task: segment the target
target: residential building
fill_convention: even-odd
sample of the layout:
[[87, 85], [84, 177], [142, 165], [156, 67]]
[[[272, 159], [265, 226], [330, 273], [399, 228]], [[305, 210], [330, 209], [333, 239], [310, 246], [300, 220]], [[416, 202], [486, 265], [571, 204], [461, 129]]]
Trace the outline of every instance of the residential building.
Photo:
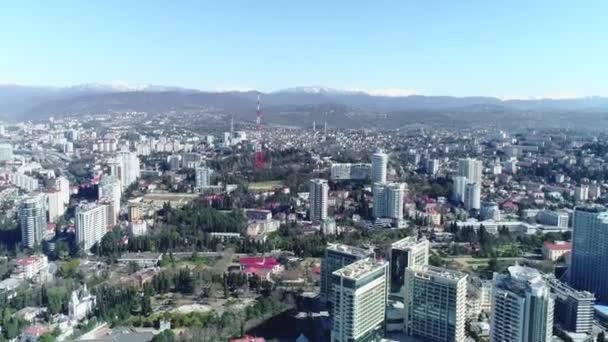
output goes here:
[[555, 295], [554, 318], [555, 324], [560, 326], [560, 328], [569, 332], [591, 334], [594, 320], [594, 310], [593, 306], [595, 302], [595, 297], [592, 293], [585, 291], [578, 291], [552, 276], [546, 279], [551, 291]]
[[133, 220], [129, 222], [129, 230], [133, 236], [142, 236], [147, 234], [147, 222], [144, 220]]
[[46, 255], [42, 254], [36, 254], [24, 258], [16, 259], [15, 262], [15, 267], [10, 277], [22, 280], [31, 280], [40, 275], [45, 279], [48, 272], [48, 259]]
[[447, 341], [464, 342], [465, 338], [467, 275], [461, 272], [426, 265], [410, 266], [405, 275], [405, 333], [409, 335], [425, 341]]
[[19, 207], [19, 219], [21, 230], [22, 246], [26, 248], [30, 248], [41, 244], [46, 235], [47, 228], [46, 205], [46, 196], [41, 193], [35, 193], [24, 197]]
[[114, 176], [110, 176], [106, 175], [100, 181], [98, 185], [98, 200], [107, 200], [111, 203], [112, 209], [112, 219], [108, 222], [115, 222], [119, 215], [121, 205], [121, 201], [122, 191], [120, 180]]
[[467, 289], [467, 316], [476, 319], [479, 314], [483, 312], [489, 314], [491, 309], [492, 295], [492, 288], [493, 284], [491, 280], [483, 280], [477, 277], [470, 277]]
[[481, 203], [480, 214], [482, 220], [491, 220], [500, 221], [502, 217], [501, 218], [501, 213], [498, 204], [495, 202], [485, 201]]
[[569, 284], [579, 290], [585, 290], [594, 293], [597, 299], [604, 301], [608, 300], [608, 258], [608, 211], [601, 207], [577, 207], [574, 213], [571, 264], [569, 271]]
[[481, 191], [479, 183], [467, 183], [465, 191], [465, 208], [470, 211], [471, 210], [480, 210], [480, 203]]
[[75, 217], [76, 239], [77, 243], [82, 245], [83, 249], [88, 251], [94, 244], [100, 241], [107, 231], [108, 222], [107, 219], [107, 206], [102, 204], [94, 203], [80, 204], [76, 209]]
[[332, 163], [330, 171], [330, 177], [332, 181], [349, 180], [364, 180], [370, 178], [371, 174], [371, 164], [361, 163], [354, 164], [348, 163]]
[[29, 176], [19, 172], [13, 172], [9, 174], [9, 181], [10, 183], [26, 192], [30, 192], [35, 191], [39, 189], [39, 182], [37, 178]]
[[322, 299], [331, 304], [332, 299], [331, 294], [332, 285], [331, 284], [331, 276], [333, 272], [358, 260], [365, 258], [374, 256], [374, 251], [370, 249], [365, 249], [342, 244], [328, 243], [325, 253], [325, 258], [322, 260], [321, 267], [320, 292]]
[[552, 337], [553, 324], [554, 300], [549, 287], [537, 269], [520, 266], [510, 266], [507, 274], [494, 274], [494, 285], [492, 297], [492, 307], [490, 337], [490, 342], [550, 342]]
[[456, 202], [464, 203], [465, 201], [465, 195], [467, 182], [467, 178], [463, 176], [455, 176], [451, 179], [453, 179], [453, 196], [452, 200]]
[[331, 342], [339, 342], [380, 341], [384, 334], [385, 313], [387, 302], [388, 270], [388, 264], [371, 258], [365, 258], [332, 272], [331, 282], [334, 301], [332, 313]]
[[371, 180], [372, 184], [379, 183], [385, 183], [387, 180], [388, 155], [380, 151], [378, 151], [371, 156], [371, 162], [372, 166], [371, 175]]
[[195, 189], [201, 192], [204, 188], [212, 185], [211, 181], [211, 177], [213, 172], [209, 167], [204, 166], [200, 166], [195, 168]]
[[373, 204], [373, 213], [375, 218], [390, 218], [396, 220], [403, 220], [403, 211], [405, 191], [405, 183], [390, 183], [374, 183], [373, 190], [374, 201]]
[[11, 144], [5, 143], [0, 143], [0, 162], [12, 160], [13, 158], [13, 147]]
[[424, 239], [419, 240], [415, 237], [407, 237], [393, 243], [389, 252], [390, 270], [390, 291], [391, 297], [403, 298], [405, 289], [405, 275], [407, 267], [428, 265], [430, 244], [428, 240]]
[[584, 184], [575, 188], [575, 192], [574, 197], [575, 197], [575, 201], [580, 202], [584, 202], [589, 200], [589, 186], [585, 184]]
[[46, 194], [47, 201], [48, 215], [48, 222], [56, 223], [58, 219], [64, 215], [66, 209], [63, 200], [61, 192], [58, 189], [50, 188]]
[[70, 186], [69, 181], [66, 177], [62, 176], [55, 178], [55, 188], [58, 189], [61, 194], [61, 198], [63, 199], [63, 203], [65, 204], [69, 204], [70, 200]]
[[327, 219], [328, 211], [328, 195], [329, 187], [326, 179], [311, 179], [309, 183], [309, 200], [310, 204], [309, 213], [310, 220], [314, 222], [320, 222]]
[[437, 174], [439, 170], [439, 166], [440, 164], [438, 159], [428, 159], [426, 163], [426, 170], [427, 174], [432, 175], [434, 175], [433, 176]]
[[483, 165], [481, 160], [479, 160], [472, 158], [466, 158], [458, 160], [458, 176], [466, 177], [469, 183], [475, 183], [481, 185], [483, 169]]
[[132, 184], [140, 177], [140, 161], [138, 156], [136, 152], [120, 151], [116, 152], [115, 156], [109, 163], [112, 176], [117, 177], [121, 181], [121, 185], [123, 190], [128, 188]]
[[556, 242], [545, 241], [542, 247], [542, 252], [544, 259], [552, 261], [556, 261], [560, 258], [566, 254], [571, 252], [572, 248], [572, 244], [570, 242], [562, 241], [554, 241]]
[[559, 211], [543, 210], [538, 212], [537, 219], [538, 223], [546, 225], [555, 226], [561, 228], [567, 228], [569, 225], [569, 215], [567, 212]]

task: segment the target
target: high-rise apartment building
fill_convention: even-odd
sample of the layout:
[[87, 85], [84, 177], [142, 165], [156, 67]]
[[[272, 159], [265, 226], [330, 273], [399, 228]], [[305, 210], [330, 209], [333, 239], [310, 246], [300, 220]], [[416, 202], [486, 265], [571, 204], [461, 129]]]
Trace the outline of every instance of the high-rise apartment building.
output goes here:
[[127, 188], [137, 180], [140, 176], [140, 162], [136, 152], [120, 151], [116, 153], [114, 158], [108, 162], [111, 171], [111, 175], [117, 177], [121, 182], [123, 190]]
[[465, 195], [467, 182], [467, 178], [463, 176], [455, 176], [451, 179], [453, 179], [453, 196], [452, 200], [456, 202], [464, 203], [465, 201]]
[[388, 266], [386, 262], [377, 261], [372, 258], [365, 258], [332, 272], [331, 283], [334, 301], [332, 309], [332, 319], [331, 342], [349, 342], [380, 341], [384, 334], [384, 325], [387, 300]]
[[69, 181], [66, 177], [62, 176], [56, 178], [55, 183], [55, 188], [58, 189], [61, 194], [61, 198], [63, 199], [64, 204], [69, 204], [70, 200], [70, 188]]
[[464, 203], [467, 210], [479, 210], [481, 205], [481, 192], [479, 183], [467, 183], [465, 190], [465, 199]]
[[405, 275], [405, 332], [409, 335], [427, 341], [439, 341], [446, 342], [450, 341], [461, 342], [465, 339], [466, 300], [467, 284], [467, 275], [461, 272], [425, 265], [409, 267]]
[[309, 199], [310, 205], [309, 212], [310, 220], [314, 222], [320, 222], [327, 219], [328, 211], [328, 194], [329, 188], [327, 180], [323, 179], [311, 179], [309, 185]]
[[0, 143], [0, 162], [3, 161], [13, 160], [13, 147], [11, 144], [5, 143]]
[[549, 287], [539, 272], [533, 268], [518, 266], [510, 266], [507, 274], [494, 274], [494, 284], [492, 296], [492, 304], [490, 338], [490, 342], [551, 342], [553, 327], [554, 300]]
[[482, 161], [472, 158], [466, 158], [458, 160], [458, 176], [462, 176], [467, 178], [469, 183], [476, 183], [480, 185], [482, 180], [483, 166]]
[[429, 253], [429, 249], [430, 245], [428, 240], [424, 239], [419, 240], [415, 237], [407, 237], [405, 238], [393, 243], [391, 246], [389, 257], [390, 265], [390, 295], [399, 298], [403, 298], [405, 289], [405, 275], [407, 267], [428, 265]]
[[570, 332], [591, 334], [594, 317], [594, 310], [593, 306], [595, 302], [595, 297], [592, 293], [585, 291], [578, 291], [562, 282], [554, 277], [547, 277], [546, 279], [551, 291], [555, 295], [554, 316], [554, 322], [562, 329]]
[[109, 224], [116, 221], [118, 217], [120, 210], [122, 192], [121, 185], [120, 181], [116, 177], [110, 176], [104, 176], [101, 180], [98, 185], [98, 200], [103, 201], [109, 201], [112, 206], [111, 210], [112, 214], [112, 219], [109, 220]]
[[89, 250], [93, 245], [101, 240], [107, 231], [107, 206], [102, 204], [94, 203], [80, 204], [76, 209], [75, 217], [76, 239], [77, 243], [82, 245], [85, 250]]
[[19, 220], [21, 229], [22, 243], [22, 247], [31, 248], [42, 243], [42, 241], [46, 235], [47, 228], [46, 205], [46, 196], [41, 193], [36, 193], [27, 196], [23, 199], [19, 207]]
[[371, 159], [372, 168], [371, 175], [371, 180], [372, 184], [379, 182], [380, 183], [386, 183], [387, 179], [388, 155], [380, 151], [372, 154]]
[[594, 293], [599, 300], [608, 301], [608, 212], [605, 208], [599, 207], [577, 207], [574, 213], [571, 264], [569, 271], [569, 283], [575, 288], [579, 290], [585, 290]]
[[195, 168], [195, 188], [199, 191], [211, 185], [211, 177], [213, 172], [211, 168], [204, 166], [200, 166]]
[[426, 163], [426, 170], [427, 174], [432, 175], [436, 175], [438, 172], [440, 163], [438, 159], [428, 159]]
[[321, 297], [329, 303], [332, 303], [331, 292], [331, 276], [333, 272], [358, 260], [365, 258], [374, 256], [374, 251], [370, 249], [365, 249], [342, 244], [338, 244], [328, 243], [325, 253], [325, 257], [322, 261], [321, 270], [320, 289]]
[[65, 212], [65, 205], [60, 191], [56, 189], [52, 188], [46, 193], [47, 201], [48, 217], [48, 221], [52, 223], [56, 223], [59, 217], [63, 216]]
[[403, 217], [403, 210], [405, 191], [405, 183], [390, 183], [374, 183], [373, 188], [373, 195], [374, 199], [373, 206], [373, 213], [375, 218], [391, 218], [397, 220], [401, 220]]

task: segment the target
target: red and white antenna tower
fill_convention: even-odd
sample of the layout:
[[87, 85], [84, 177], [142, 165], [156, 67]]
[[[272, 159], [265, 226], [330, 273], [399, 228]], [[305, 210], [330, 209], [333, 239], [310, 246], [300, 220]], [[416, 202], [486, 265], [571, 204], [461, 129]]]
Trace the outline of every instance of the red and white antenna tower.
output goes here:
[[260, 96], [258, 93], [257, 101], [256, 124], [256, 138], [254, 148], [254, 157], [253, 164], [254, 170], [260, 170], [264, 168], [264, 157], [262, 147], [261, 123], [260, 97]]

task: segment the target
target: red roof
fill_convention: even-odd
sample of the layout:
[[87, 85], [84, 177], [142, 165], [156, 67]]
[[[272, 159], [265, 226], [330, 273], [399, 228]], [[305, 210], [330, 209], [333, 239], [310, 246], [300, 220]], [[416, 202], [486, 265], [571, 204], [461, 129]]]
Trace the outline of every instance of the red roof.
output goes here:
[[239, 260], [240, 265], [245, 268], [267, 269], [271, 269], [279, 263], [275, 258], [271, 257], [265, 258], [267, 257], [241, 257]]
[[545, 241], [544, 244], [544, 246], [550, 250], [570, 250], [572, 249], [572, 245], [571, 242], [553, 243], [549, 241]]

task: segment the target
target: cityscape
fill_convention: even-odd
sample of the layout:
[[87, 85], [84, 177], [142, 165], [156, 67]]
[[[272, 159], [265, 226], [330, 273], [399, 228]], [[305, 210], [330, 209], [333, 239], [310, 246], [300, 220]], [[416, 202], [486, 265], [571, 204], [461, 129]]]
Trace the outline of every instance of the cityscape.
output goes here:
[[[35, 22], [32, 27], [7, 39], [8, 55], [19, 56], [20, 39], [39, 34], [63, 45], [85, 33], [69, 30], [69, 36], [44, 32], [40, 23], [57, 23], [70, 16], [89, 19], [91, 32], [116, 42], [116, 50], [95, 52], [110, 62], [87, 66], [70, 64], [65, 47], [48, 48], [48, 60], [0, 58], [0, 100], [0, 341], [172, 342], [176, 341], [295, 342], [605, 342], [608, 325], [608, 101], [589, 79], [517, 80], [524, 97], [497, 96], [515, 82], [507, 72], [490, 84], [480, 74], [460, 79], [464, 87], [445, 94], [442, 87], [453, 85], [448, 73], [427, 78], [393, 62], [394, 74], [366, 65], [377, 55], [413, 57], [398, 44], [382, 45], [396, 23], [393, 16], [408, 10], [427, 14], [427, 5], [386, 8], [353, 6], [335, 18], [326, 18], [328, 4], [273, 4], [272, 0], [256, 9], [222, 4], [156, 4], [154, 14], [143, 5], [125, 4], [123, 12], [94, 2], [29, 14], [29, 5], [10, 7], [6, 22], [17, 31], [22, 16]], [[306, 14], [319, 14], [318, 21], [336, 30], [308, 45], [311, 51], [332, 61], [343, 53], [345, 34], [334, 26], [344, 24], [347, 31], [367, 14], [375, 18], [371, 36], [359, 31], [361, 65], [350, 59], [329, 69], [322, 61], [304, 62], [299, 55], [290, 62], [252, 52], [251, 68], [265, 69], [263, 74], [243, 72], [233, 56], [249, 36], [233, 18], [249, 10], [283, 25], [284, 33], [272, 31], [276, 44], [292, 50]], [[184, 41], [199, 36], [209, 48], [195, 58], [225, 60], [200, 66], [208, 77], [195, 84], [181, 68], [195, 65], [191, 55], [171, 66], [141, 56], [165, 45], [166, 60], [172, 60]], [[555, 27], [554, 20], [585, 14], [575, 31], [581, 36], [602, 34], [587, 28], [605, 20], [585, 9], [556, 9], [537, 20], [541, 32]], [[135, 81], [158, 77], [158, 85], [107, 82], [98, 75], [114, 68]], [[539, 83], [552, 92], [556, 85], [580, 86], [576, 96], [537, 96]], [[441, 64], [433, 50], [415, 39], [409, 48], [426, 51], [429, 64], [420, 63], [420, 69]], [[73, 53], [84, 57], [95, 45], [111, 47], [104, 38], [94, 43], [76, 40]], [[337, 86], [283, 86], [306, 79], [308, 73]], [[131, 23], [108, 27], [107, 17], [144, 12]], [[547, 38], [555, 49], [598, 44], [587, 40], [565, 42]], [[142, 31], [170, 22], [171, 26], [152, 43]], [[343, 85], [349, 77], [364, 79], [367, 73], [377, 72], [365, 87]], [[257, 86], [221, 88], [237, 74]], [[485, 14], [445, 5], [453, 12], [487, 22]], [[527, 37], [502, 32], [505, 44], [514, 49]], [[478, 5], [489, 13], [511, 13], [502, 5]], [[404, 36], [407, 27], [429, 35], [416, 19], [399, 29]], [[483, 33], [458, 25], [457, 33], [474, 37]], [[422, 94], [407, 87], [416, 81], [428, 88]], [[251, 32], [268, 34], [268, 20]], [[446, 23], [441, 23], [444, 34], [457, 42]], [[135, 31], [118, 32], [130, 24], [143, 25]], [[125, 43], [133, 34], [146, 42]], [[110, 61], [123, 52], [124, 65]], [[176, 87], [168, 75], [184, 77]], [[607, 78], [599, 64], [596, 79]], [[410, 74], [404, 87], [392, 87]], [[268, 37], [262, 37], [260, 46], [268, 48]], [[231, 24], [244, 38], [225, 28]], [[337, 51], [322, 51], [335, 42]], [[51, 64], [60, 55], [67, 62]], [[155, 66], [140, 73], [142, 65]], [[283, 13], [272, 7], [289, 7]]]

